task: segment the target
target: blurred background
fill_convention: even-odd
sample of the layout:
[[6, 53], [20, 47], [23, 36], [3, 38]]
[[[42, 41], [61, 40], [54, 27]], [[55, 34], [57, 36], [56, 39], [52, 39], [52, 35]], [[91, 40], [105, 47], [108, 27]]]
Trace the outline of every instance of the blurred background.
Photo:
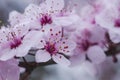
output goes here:
[[[75, 67], [68, 67], [57, 65], [52, 65], [41, 67], [37, 67], [39, 68], [35, 69], [31, 75], [29, 80], [120, 80], [120, 64], [118, 63], [113, 63], [109, 57], [106, 61], [99, 65], [95, 65], [88, 62], [86, 62], [82, 64]], [[5, 24], [7, 23], [8, 15], [9, 17], [9, 12], [13, 11], [14, 10], [18, 11], [19, 12], [23, 13], [26, 6], [27, 7], [30, 3], [34, 2], [31, 0], [0, 0], [0, 25]], [[92, 1], [92, 0], [65, 0], [66, 5], [67, 5], [69, 1], [73, 2], [71, 3], [76, 3], [78, 4], [77, 8], [79, 14], [79, 10], [84, 6], [90, 1]], [[38, 4], [42, 1], [42, 0], [35, 0], [35, 3]], [[29, 60], [31, 59], [30, 57]], [[37, 2], [39, 1], [39, 3]]]

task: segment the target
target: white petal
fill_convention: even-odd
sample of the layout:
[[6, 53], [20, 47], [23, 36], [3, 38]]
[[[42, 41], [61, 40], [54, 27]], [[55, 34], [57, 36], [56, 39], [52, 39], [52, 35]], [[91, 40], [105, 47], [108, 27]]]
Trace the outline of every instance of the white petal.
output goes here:
[[[52, 26], [48, 25], [44, 27], [43, 30], [44, 30], [43, 35], [45, 40], [48, 41], [49, 39], [51, 39], [49, 40], [54, 42], [61, 39], [62, 34], [62, 28], [59, 26], [55, 27], [57, 26]], [[52, 32], [51, 30], [52, 28]], [[60, 31], [61, 33], [59, 33]], [[54, 35], [51, 35], [52, 34]], [[59, 35], [56, 35], [57, 34]]]
[[17, 50], [16, 55], [18, 57], [23, 57], [27, 55], [32, 46], [28, 44], [24, 44], [20, 46], [19, 47], [19, 48], [15, 50]]
[[53, 55], [52, 58], [55, 62], [61, 65], [68, 66], [71, 64], [69, 60], [62, 55], [60, 54], [55, 54], [57, 55]]
[[24, 16], [20, 13], [16, 11], [12, 11], [9, 15], [9, 21], [11, 25], [12, 26], [13, 26], [21, 21], [23, 20], [21, 20], [23, 17]]
[[56, 17], [52, 20], [54, 20], [53, 23], [57, 24], [55, 25], [64, 26], [68, 26], [72, 24], [73, 24], [78, 21], [79, 18], [78, 15], [68, 15], [70, 16], [60, 17]]
[[34, 46], [32, 47], [37, 48], [39, 49], [44, 48], [45, 42], [42, 38], [41, 40], [44, 42], [39, 42], [39, 43], [34, 45]]
[[40, 7], [34, 4], [30, 4], [25, 10], [25, 15], [29, 18], [35, 19], [38, 15], [39, 17], [39, 13], [41, 13], [41, 11]]
[[106, 59], [106, 56], [102, 48], [98, 46], [93, 46], [89, 48], [87, 52], [87, 54], [90, 60], [94, 63], [98, 64], [102, 62]]
[[34, 45], [38, 44], [42, 38], [43, 34], [42, 36], [42, 32], [38, 31], [30, 31], [24, 38], [23, 43], [26, 43], [30, 45], [30, 43], [33, 48], [34, 46]]
[[109, 31], [110, 39], [115, 43], [119, 43], [120, 41], [120, 35], [112, 31]]
[[10, 29], [5, 27], [6, 26], [2, 26], [0, 30], [0, 42], [3, 43], [1, 42], [6, 42], [7, 40], [7, 36], [6, 38], [7, 35], [10, 31]]
[[26, 21], [27, 22], [23, 22], [14, 26], [13, 31], [15, 32], [16, 36], [17, 36], [20, 37], [18, 36], [22, 37], [26, 34], [29, 32], [27, 31], [31, 28], [29, 26], [30, 22]]
[[[26, 56], [27, 55], [29, 50], [33, 47], [36, 45], [34, 44], [38, 44], [39, 40], [41, 37], [41, 32], [39, 31], [30, 31], [24, 38], [22, 42], [22, 44], [23, 45], [19, 46], [16, 56], [21, 57]], [[34, 35], [34, 36], [33, 37], [33, 35]]]
[[20, 73], [24, 73], [26, 69], [22, 67], [20, 67]]
[[51, 58], [50, 54], [47, 52], [43, 50], [39, 50], [39, 52], [38, 50], [35, 56], [36, 62], [39, 62], [37, 63], [42, 62], [46, 62], [50, 60]]
[[[76, 43], [70, 39], [66, 40], [64, 39], [60, 42], [62, 43], [57, 43], [57, 45], [56, 45], [59, 50], [59, 52], [63, 53], [67, 55], [72, 55], [72, 51], [76, 48]], [[64, 42], [65, 42], [65, 43], [64, 44]], [[68, 48], [65, 48], [66, 47]]]
[[0, 55], [0, 60], [5, 61], [11, 59], [15, 56], [16, 52], [16, 50], [12, 50], [6, 49], [6, 51], [5, 49], [3, 54], [3, 51], [1, 56]]
[[59, 11], [63, 9], [64, 7], [64, 0], [46, 0], [45, 3], [41, 4], [40, 3], [40, 8], [41, 6], [44, 11], [45, 9], [49, 12], [50, 11], [57, 11], [55, 10]]

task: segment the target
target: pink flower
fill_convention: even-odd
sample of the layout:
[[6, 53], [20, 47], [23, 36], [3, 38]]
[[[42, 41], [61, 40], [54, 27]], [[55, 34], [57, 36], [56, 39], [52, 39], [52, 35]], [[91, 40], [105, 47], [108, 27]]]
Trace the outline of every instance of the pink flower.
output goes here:
[[31, 29], [40, 29], [44, 26], [49, 25], [66, 26], [68, 26], [74, 23], [78, 20], [79, 17], [78, 16], [75, 12], [67, 12], [63, 11], [64, 5], [64, 0], [58, 0], [60, 1], [56, 0], [46, 0], [46, 1], [40, 4], [39, 6], [34, 4], [30, 4], [25, 10], [24, 14], [26, 18], [27, 20], [28, 18], [28, 21], [32, 22], [30, 23]]
[[38, 33], [34, 31], [29, 32], [28, 29], [29, 31], [29, 27], [24, 24], [22, 25], [18, 25], [13, 28], [7, 28], [3, 27], [0, 31], [0, 60], [4, 60], [3, 61], [13, 58], [14, 56], [21, 57], [22, 57], [28, 54], [28, 52], [35, 43], [36, 45], [36, 40], [40, 37], [37, 37], [41, 34], [35, 35], [34, 34]]
[[40, 49], [40, 50], [37, 51], [35, 58], [36, 58], [36, 62], [46, 62], [50, 60], [52, 58], [56, 63], [66, 65], [70, 65], [70, 61], [63, 55], [69, 56], [67, 55], [71, 55], [71, 51], [74, 49], [76, 44], [67, 37], [65, 36], [64, 35], [60, 27], [57, 27], [47, 26], [47, 28], [42, 30], [43, 32], [43, 37], [41, 37], [39, 41], [40, 43], [36, 47]]
[[89, 59], [91, 61], [96, 64], [98, 64], [102, 62], [106, 59], [106, 56], [104, 52], [106, 42], [105, 37], [106, 30], [105, 30], [99, 26], [95, 25], [89, 25], [89, 27], [84, 28], [81, 30], [82, 29], [78, 30], [78, 32], [74, 35], [74, 39], [76, 42], [77, 46], [75, 50], [74, 49], [74, 53], [72, 57], [71, 58], [71, 62], [74, 64], [72, 65], [76, 64], [75, 65], [80, 63], [84, 61], [85, 59]]
[[118, 0], [113, 1], [111, 0], [105, 0], [101, 3], [104, 4], [104, 8], [103, 9], [100, 13], [96, 15], [95, 19], [97, 24], [98, 24], [102, 27], [106, 28], [107, 29], [111, 32], [113, 32], [119, 34], [120, 27], [119, 29], [120, 25], [120, 22], [119, 24], [120, 20], [119, 7], [119, 5], [120, 1]]
[[[103, 27], [109, 30], [110, 31], [112, 31], [119, 34], [119, 14], [117, 13], [119, 13], [117, 9], [112, 8], [110, 9], [106, 9], [96, 16], [96, 22], [100, 25], [102, 26], [100, 27]], [[114, 10], [114, 14], [113, 12]]]
[[0, 80], [19, 80], [20, 73], [18, 65], [18, 63], [15, 59], [11, 59], [7, 61], [0, 61]]

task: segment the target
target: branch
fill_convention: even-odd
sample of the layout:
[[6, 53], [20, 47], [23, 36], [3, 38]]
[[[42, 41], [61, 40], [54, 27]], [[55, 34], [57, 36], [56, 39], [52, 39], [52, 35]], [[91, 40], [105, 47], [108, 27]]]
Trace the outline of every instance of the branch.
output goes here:
[[119, 54], [120, 50], [120, 43], [118, 43], [110, 45], [108, 50], [106, 52], [105, 50], [105, 54], [108, 56], [111, 56]]
[[31, 67], [32, 67], [45, 66], [47, 65], [56, 64], [53, 60], [50, 60], [50, 61], [43, 63], [30, 62], [26, 62], [29, 64], [25, 65], [27, 64], [24, 62], [20, 62], [19, 65], [21, 67], [29, 67], [27, 66]]

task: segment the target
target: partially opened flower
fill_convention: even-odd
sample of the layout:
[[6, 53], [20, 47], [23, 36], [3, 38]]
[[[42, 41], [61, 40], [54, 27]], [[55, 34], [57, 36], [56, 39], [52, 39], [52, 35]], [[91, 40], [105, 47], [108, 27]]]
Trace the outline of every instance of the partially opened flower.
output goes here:
[[11, 59], [7, 61], [0, 61], [0, 80], [19, 80], [20, 72], [18, 65], [18, 61], [14, 59]]
[[64, 6], [64, 0], [46, 0], [46, 1], [40, 4], [39, 6], [34, 4], [30, 4], [25, 10], [24, 14], [26, 17], [31, 23], [31, 29], [40, 29], [44, 26], [48, 24], [50, 25], [51, 24], [59, 26], [68, 26], [76, 22], [78, 19], [79, 18], [77, 14], [73, 12], [66, 12], [63, 10]]
[[35, 43], [36, 45], [36, 41], [38, 37], [40, 34], [36, 35], [33, 35], [37, 33], [34, 31], [30, 31], [29, 33], [29, 27], [24, 24], [23, 25], [19, 25], [13, 28], [7, 28], [3, 27], [0, 31], [0, 60], [5, 60], [3, 61], [13, 58], [14, 56], [21, 57], [22, 57], [28, 54], [28, 52]]
[[60, 27], [52, 27], [48, 26], [47, 29], [42, 30], [44, 35], [39, 39], [39, 43], [38, 46], [35, 46], [41, 50], [38, 50], [35, 57], [36, 58], [36, 62], [46, 62], [50, 60], [52, 58], [55, 62], [59, 64], [70, 65], [70, 61], [63, 55], [67, 55], [67, 56], [72, 54], [71, 51], [75, 48], [76, 44], [70, 39], [68, 37], [64, 36], [64, 34], [61, 29]]

